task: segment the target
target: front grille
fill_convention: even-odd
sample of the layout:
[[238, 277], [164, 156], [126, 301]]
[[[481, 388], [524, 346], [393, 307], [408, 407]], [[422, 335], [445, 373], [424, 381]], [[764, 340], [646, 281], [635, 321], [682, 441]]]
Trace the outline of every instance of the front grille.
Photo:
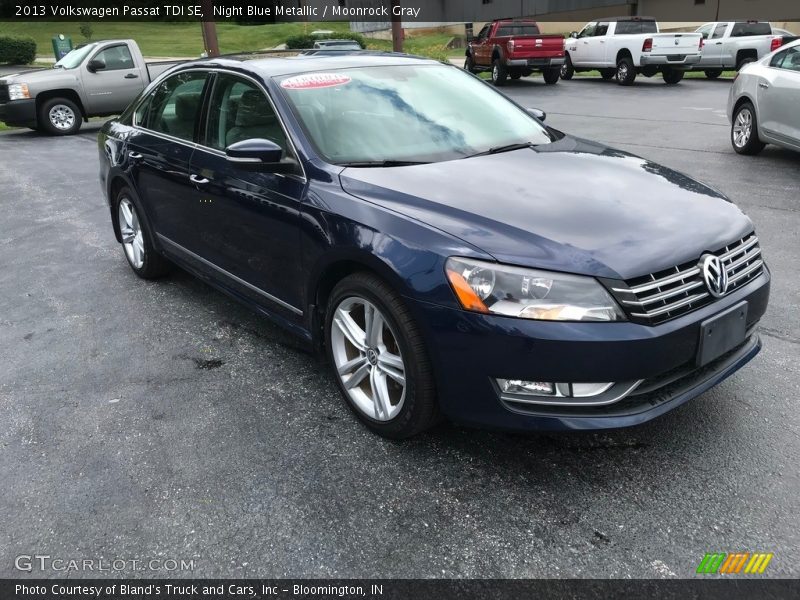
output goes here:
[[[632, 321], [652, 325], [659, 324], [687, 313], [713, 302], [715, 298], [709, 293], [702, 276], [702, 269], [698, 259], [652, 274], [626, 281], [626, 287], [615, 287], [611, 290]], [[719, 256], [728, 274], [728, 294], [734, 290], [760, 275], [764, 268], [757, 236], [751, 233], [743, 238], [713, 253]]]
[[9, 96], [8, 89], [7, 85], [0, 85], [0, 103], [5, 103], [9, 101]]

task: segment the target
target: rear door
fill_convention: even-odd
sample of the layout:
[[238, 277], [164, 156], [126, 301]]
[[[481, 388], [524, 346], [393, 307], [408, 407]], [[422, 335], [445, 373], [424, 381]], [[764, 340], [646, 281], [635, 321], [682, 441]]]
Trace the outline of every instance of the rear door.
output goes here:
[[[87, 109], [90, 114], [95, 115], [117, 114], [122, 112], [141, 91], [146, 83], [141, 76], [127, 44], [122, 43], [106, 47], [97, 52], [84, 63], [81, 75], [87, 100]], [[87, 66], [90, 61], [101, 61], [105, 66], [101, 69], [94, 72], [89, 71]]]
[[767, 68], [758, 68], [764, 75], [760, 77], [757, 102], [758, 106], [758, 116], [762, 129], [769, 135], [779, 141], [800, 146], [800, 111], [797, 107], [800, 96], [800, 47], [794, 46], [774, 55]]
[[130, 175], [157, 234], [172, 242], [193, 250], [197, 249], [193, 218], [195, 206], [200, 200], [196, 185], [190, 179], [190, 161], [195, 149], [195, 137], [208, 78], [207, 71], [195, 70], [181, 72], [166, 79], [143, 101], [134, 113], [134, 132], [129, 138], [127, 147]]

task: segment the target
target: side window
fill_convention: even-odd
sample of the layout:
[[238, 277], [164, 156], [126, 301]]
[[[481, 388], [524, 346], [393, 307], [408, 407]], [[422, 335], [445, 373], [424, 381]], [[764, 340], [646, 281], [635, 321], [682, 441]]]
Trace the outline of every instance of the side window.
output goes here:
[[166, 134], [189, 141], [193, 140], [196, 121], [200, 111], [203, 91], [207, 76], [205, 72], [183, 72], [175, 75], [167, 79], [155, 90], [150, 99], [145, 121], [139, 123], [148, 129]]
[[121, 70], [131, 69], [135, 67], [131, 54], [127, 45], [120, 45], [107, 48], [98, 53], [94, 56], [93, 60], [102, 60], [106, 65], [104, 71]]
[[483, 27], [480, 31], [478, 35], [478, 40], [483, 40], [487, 38], [489, 30], [489, 26], [488, 25]]
[[800, 50], [795, 46], [775, 55], [770, 62], [770, 66], [788, 70], [800, 72]]
[[609, 25], [610, 24], [601, 22], [597, 24], [594, 35], [595, 37], [607, 35], [608, 27], [609, 29]]
[[696, 32], [701, 34], [703, 38], [704, 39], [708, 39], [710, 33], [713, 26], [713, 24], [707, 24], [703, 26], [696, 30]]
[[578, 38], [590, 37], [594, 36], [596, 28], [596, 23], [590, 23], [585, 26], [583, 30], [579, 33]]
[[728, 27], [728, 23], [719, 23], [715, 28], [712, 35], [711, 34], [711, 39], [718, 39], [723, 37]]
[[283, 148], [285, 154], [289, 151], [285, 134], [272, 106], [262, 90], [252, 82], [229, 74], [219, 74], [216, 79], [210, 105], [205, 145], [218, 150], [222, 150], [237, 142], [254, 138], [269, 139]]
[[152, 98], [154, 96], [150, 95], [145, 98], [140, 103], [135, 110], [134, 113], [133, 123], [136, 125], [146, 126], [147, 117]]

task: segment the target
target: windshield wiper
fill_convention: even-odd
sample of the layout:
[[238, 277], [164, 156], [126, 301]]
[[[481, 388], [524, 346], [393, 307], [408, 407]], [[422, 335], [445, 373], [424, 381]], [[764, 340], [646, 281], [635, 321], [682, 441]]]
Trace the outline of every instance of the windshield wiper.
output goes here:
[[536, 147], [538, 145], [531, 142], [524, 142], [520, 143], [516, 143], [493, 147], [487, 150], [464, 157], [465, 158], [469, 158], [500, 153], [521, 149]]
[[336, 163], [338, 166], [349, 167], [389, 167], [410, 166], [415, 165], [430, 164], [430, 162], [420, 161], [388, 160], [380, 160], [376, 161], [359, 161]]

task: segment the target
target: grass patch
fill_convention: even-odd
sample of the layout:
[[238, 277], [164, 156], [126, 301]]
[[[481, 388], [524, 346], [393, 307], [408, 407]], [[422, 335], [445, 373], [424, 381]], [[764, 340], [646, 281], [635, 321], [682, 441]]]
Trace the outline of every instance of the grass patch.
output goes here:
[[11, 127], [0, 121], [0, 131], [4, 131], [13, 129], [17, 129], [15, 127]]

